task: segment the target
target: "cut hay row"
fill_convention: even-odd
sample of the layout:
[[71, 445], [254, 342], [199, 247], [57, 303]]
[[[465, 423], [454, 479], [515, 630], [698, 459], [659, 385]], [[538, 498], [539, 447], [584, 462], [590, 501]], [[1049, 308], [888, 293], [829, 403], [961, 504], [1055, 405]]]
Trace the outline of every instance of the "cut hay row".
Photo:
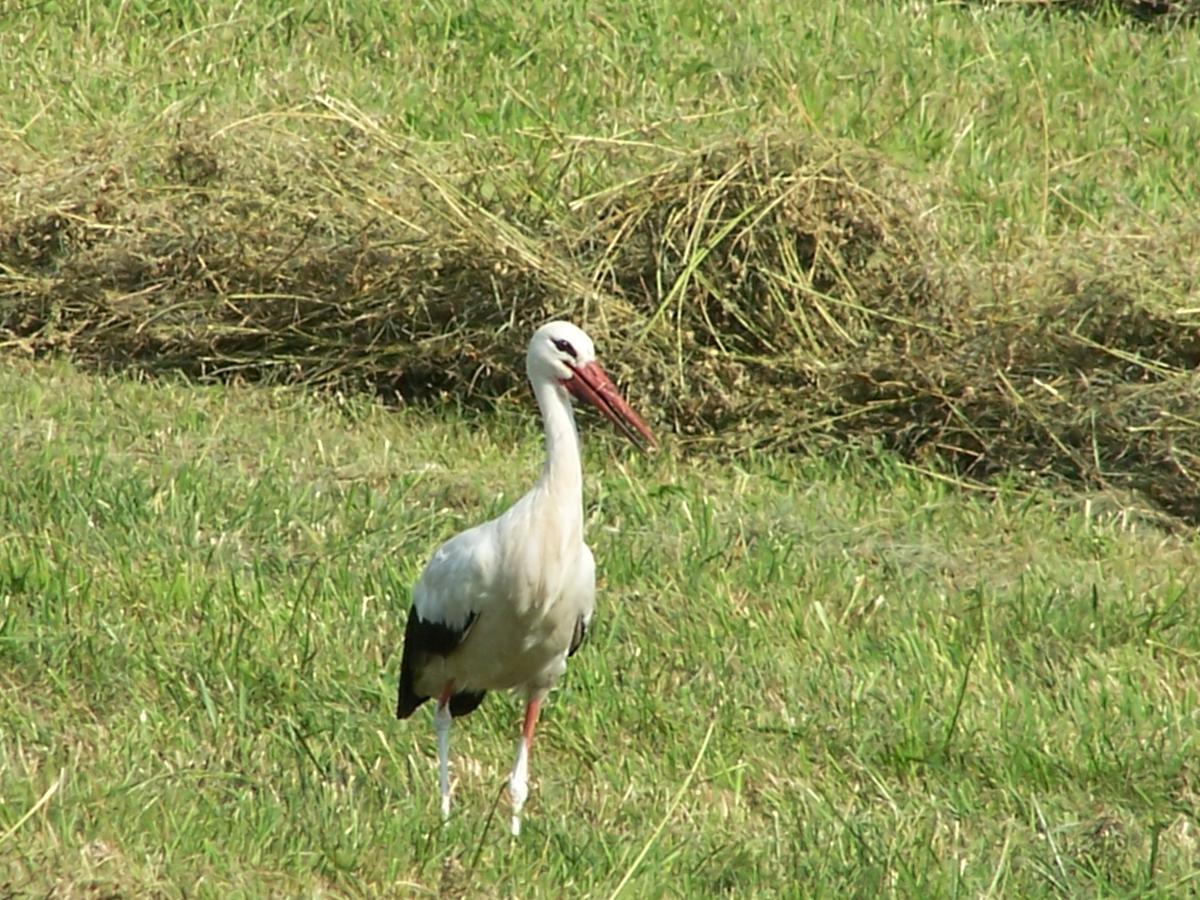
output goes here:
[[950, 264], [927, 213], [934, 200], [871, 154], [794, 136], [764, 135], [695, 151], [582, 142], [549, 154], [546, 166], [608, 172], [610, 185], [578, 197], [549, 197], [519, 162], [486, 157], [435, 164], [438, 154], [397, 141], [354, 109], [324, 98], [290, 114], [162, 141], [149, 156], [106, 145], [87, 148], [68, 161], [30, 159], [13, 166], [0, 183], [0, 327], [9, 352], [66, 353], [85, 364], [366, 390], [406, 402], [453, 397], [469, 404], [493, 404], [521, 386], [520, 351], [535, 324], [560, 314], [584, 323], [647, 392], [685, 448], [728, 453], [751, 447], [817, 452], [836, 444], [880, 445], [980, 480], [1016, 471], [1054, 476], [1093, 488], [1137, 491], [1161, 510], [1200, 523], [1200, 314], [1195, 294], [1200, 230], [1075, 240], [1032, 249], [1019, 262]]
[[1192, 24], [1200, 15], [1200, 2], [1196, 0], [976, 0], [976, 4], [992, 7], [1019, 7], [1035, 12], [1067, 12], [1098, 16], [1119, 13], [1141, 22], [1169, 26], [1177, 24]]

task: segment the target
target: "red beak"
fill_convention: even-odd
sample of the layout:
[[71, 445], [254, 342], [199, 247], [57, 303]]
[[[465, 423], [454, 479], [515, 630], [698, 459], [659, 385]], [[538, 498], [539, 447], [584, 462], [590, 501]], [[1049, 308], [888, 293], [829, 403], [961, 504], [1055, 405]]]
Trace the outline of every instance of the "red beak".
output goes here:
[[597, 362], [593, 361], [578, 367], [573, 367], [574, 375], [564, 382], [564, 386], [579, 400], [589, 402], [611, 421], [628, 438], [643, 452], [658, 445], [650, 429], [624, 399], [617, 388]]

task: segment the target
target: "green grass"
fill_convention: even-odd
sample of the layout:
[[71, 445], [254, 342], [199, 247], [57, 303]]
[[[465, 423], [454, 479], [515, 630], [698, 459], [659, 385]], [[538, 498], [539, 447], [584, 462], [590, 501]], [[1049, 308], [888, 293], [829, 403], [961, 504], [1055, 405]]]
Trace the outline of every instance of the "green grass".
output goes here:
[[16, 893], [368, 894], [448, 891], [476, 896], [607, 896], [630, 871], [625, 896], [736, 895], [914, 896], [1175, 895], [1195, 886], [1200, 617], [1195, 598], [1200, 545], [1082, 503], [1008, 491], [969, 494], [898, 465], [754, 459], [684, 465], [670, 451], [642, 460], [586, 416], [588, 533], [601, 567], [601, 596], [594, 636], [552, 699], [536, 749], [526, 833], [513, 843], [492, 811], [507, 772], [520, 709], [512, 699], [496, 696], [454, 732], [455, 817], [439, 826], [433, 734], [425, 715], [400, 724], [390, 717], [408, 587], [437, 540], [512, 501], [536, 474], [542, 448], [531, 416], [491, 425], [248, 388], [205, 388], [84, 376], [58, 364], [8, 367], [1, 374], [0, 623], [0, 884]]
[[[126, 379], [18, 357], [13, 343], [0, 379], [0, 896], [612, 896], [973, 896], [1177, 896], [1200, 890], [1200, 616], [1195, 532], [1165, 532], [1107, 496], [1039, 493], [1016, 479], [977, 491], [882, 456], [685, 458], [673, 448], [643, 460], [586, 416], [588, 524], [602, 583], [595, 632], [548, 706], [532, 762], [533, 790], [521, 840], [506, 837], [502, 795], [520, 710], [495, 696], [454, 731], [455, 817], [439, 825], [433, 729], [422, 715], [400, 724], [390, 714], [409, 587], [438, 540], [505, 507], [535, 478], [542, 448], [530, 405], [491, 416], [380, 409], [361, 397], [319, 399], [296, 391]], [[178, 139], [280, 130], [318, 147], [347, 122], [330, 113], [345, 104], [379, 120], [385, 138], [437, 170], [507, 165], [497, 182], [551, 222], [571, 219], [571, 202], [637, 175], [642, 141], [654, 156], [760, 130], [822, 135], [872, 149], [906, 170], [940, 236], [947, 269], [970, 268], [983, 296], [1007, 303], [1012, 283], [1027, 301], [1054, 273], [1021, 262], [1086, 232], [1100, 248], [1168, 244], [1200, 196], [1200, 55], [1198, 32], [970, 4], [610, 2], [43, 1], [0, 6], [0, 189], [17, 210], [63, 170], [84, 181], [80, 202], [99, 203], [123, 163], [167, 202], [202, 202], [204, 187], [164, 172]], [[1162, 279], [1124, 249], [1103, 279], [1161, 288], [1168, 312], [1195, 314], [1186, 259]]]
[[237, 132], [239, 121], [263, 116], [323, 114], [305, 105], [316, 94], [354, 103], [401, 138], [430, 143], [446, 158], [519, 159], [529, 169], [527, 189], [552, 206], [617, 182], [627, 173], [562, 161], [594, 140], [646, 141], [691, 149], [719, 137], [765, 129], [821, 134], [876, 148], [928, 184], [939, 222], [962, 243], [989, 246], [1111, 221], [1170, 222], [1200, 189], [1200, 48], [1196, 30], [1139, 28], [1077, 15], [1041, 16], [1015, 5], [999, 9], [976, 5], [830, 2], [718, 4], [673, 0], [637, 4], [568, 2], [351, 2], [162, 3], [151, 0], [42, 2], [37, 15], [14, 9], [0, 34], [0, 125], [15, 150], [55, 156], [102, 136], [138, 143], [199, 127]]

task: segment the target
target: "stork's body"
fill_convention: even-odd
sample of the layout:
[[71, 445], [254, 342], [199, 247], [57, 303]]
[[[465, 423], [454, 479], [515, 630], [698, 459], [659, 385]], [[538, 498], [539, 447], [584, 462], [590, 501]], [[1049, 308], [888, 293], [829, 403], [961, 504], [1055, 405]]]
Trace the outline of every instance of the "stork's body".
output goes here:
[[595, 360], [593, 344], [581, 329], [556, 321], [540, 328], [530, 343], [526, 367], [544, 422], [547, 457], [540, 479], [529, 492], [501, 516], [452, 537], [436, 550], [413, 590], [413, 604], [406, 629], [399, 690], [397, 717], [406, 718], [429, 697], [438, 700], [435, 718], [439, 739], [440, 784], [443, 816], [449, 813], [448, 740], [451, 718], [472, 712], [488, 690], [516, 689], [526, 696], [525, 722], [509, 784], [514, 808], [511, 830], [518, 834], [521, 808], [526, 798], [528, 755], [541, 700], [565, 671], [567, 657], [581, 645], [594, 609], [595, 569], [593, 557], [583, 538], [582, 476], [578, 437], [569, 395], [592, 402], [632, 439], [654, 444], [651, 432], [623, 400]]

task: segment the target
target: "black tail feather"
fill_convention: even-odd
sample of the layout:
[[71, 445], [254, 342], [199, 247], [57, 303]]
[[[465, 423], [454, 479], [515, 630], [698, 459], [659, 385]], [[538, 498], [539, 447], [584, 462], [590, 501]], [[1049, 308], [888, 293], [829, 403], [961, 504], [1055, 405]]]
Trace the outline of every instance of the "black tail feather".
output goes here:
[[449, 705], [452, 716], [459, 717], [467, 715], [478, 707], [486, 695], [486, 691], [465, 691], [456, 693], [451, 697]]
[[399, 684], [396, 717], [400, 719], [406, 719], [429, 698], [425, 696], [418, 695], [413, 689], [412, 679], [407, 669], [402, 668]]
[[[402, 672], [399, 688], [396, 715], [397, 719], [408, 719], [414, 711], [427, 701], [430, 697], [419, 695], [412, 690], [411, 679], [405, 679]], [[473, 712], [481, 703], [486, 695], [486, 691], [465, 691], [456, 693], [451, 696], [449, 706], [451, 715], [457, 718]]]
[[416, 693], [415, 686], [418, 655], [423, 655], [419, 645], [420, 620], [413, 608], [409, 614], [406, 628], [401, 661], [396, 715], [398, 719], [406, 719], [422, 704], [429, 698]]
[[[454, 650], [476, 619], [476, 614], [472, 613], [463, 629], [453, 629], [439, 623], [423, 622], [413, 608], [408, 618], [401, 661], [396, 714], [398, 719], [406, 719], [430, 697], [418, 693], [416, 689], [417, 678], [420, 667], [430, 655], [445, 656]], [[484, 698], [486, 691], [459, 691], [451, 696], [449, 705], [452, 716], [457, 717], [465, 715], [477, 708]]]

